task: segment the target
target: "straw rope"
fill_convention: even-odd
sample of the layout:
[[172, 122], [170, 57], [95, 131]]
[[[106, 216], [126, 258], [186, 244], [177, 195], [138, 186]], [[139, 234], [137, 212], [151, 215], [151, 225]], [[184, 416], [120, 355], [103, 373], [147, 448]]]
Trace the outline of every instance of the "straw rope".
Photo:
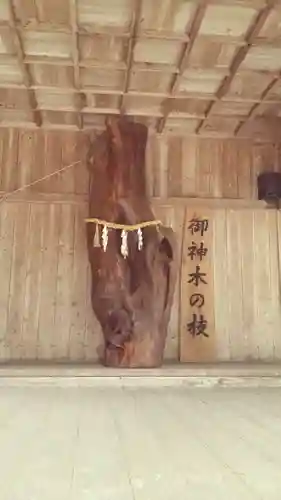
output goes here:
[[88, 218], [84, 220], [87, 222], [85, 223], [94, 223], [98, 225], [106, 226], [107, 228], [114, 229], [118, 229], [128, 231], [135, 231], [139, 229], [141, 229], [152, 226], [158, 226], [163, 224], [160, 220], [155, 220], [142, 222], [134, 225], [129, 225], [113, 223], [114, 222], [108, 222], [104, 220], [96, 218]]

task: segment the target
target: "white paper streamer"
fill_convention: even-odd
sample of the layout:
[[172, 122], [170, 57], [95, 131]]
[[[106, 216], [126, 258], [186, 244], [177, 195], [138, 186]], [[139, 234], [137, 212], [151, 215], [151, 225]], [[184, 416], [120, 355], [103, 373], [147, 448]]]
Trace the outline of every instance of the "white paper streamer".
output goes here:
[[106, 225], [103, 226], [102, 235], [102, 243], [103, 251], [105, 252], [107, 248], [108, 242], [108, 229]]
[[140, 227], [137, 231], [138, 241], [138, 249], [139, 251], [142, 250], [143, 246], [143, 237], [142, 230]]
[[98, 247], [102, 246], [100, 244], [100, 241], [99, 226], [100, 225], [96, 224], [96, 228], [95, 233], [93, 244], [94, 247]]
[[121, 238], [121, 253], [125, 260], [128, 256], [128, 242], [127, 237], [128, 239], [128, 235], [127, 231], [123, 230], [122, 229]]

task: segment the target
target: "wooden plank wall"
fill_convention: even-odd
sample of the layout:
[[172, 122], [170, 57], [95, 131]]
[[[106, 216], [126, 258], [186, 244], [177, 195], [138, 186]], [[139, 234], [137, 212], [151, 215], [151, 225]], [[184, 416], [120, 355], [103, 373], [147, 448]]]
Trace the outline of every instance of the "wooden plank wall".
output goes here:
[[[281, 170], [280, 153], [280, 145], [265, 143], [255, 143], [248, 140], [228, 139], [185, 138], [174, 136], [151, 136], [147, 148], [147, 174], [149, 195], [164, 199], [172, 197], [185, 197], [241, 199], [256, 199], [256, 177], [259, 172], [266, 170]], [[76, 132], [40, 131], [34, 132], [9, 128], [0, 128], [0, 191], [11, 191], [59, 169], [63, 166], [81, 159], [81, 164], [34, 187], [33, 192], [68, 194], [83, 194], [87, 192], [87, 174], [84, 160], [90, 135]]]
[[[263, 360], [268, 361], [281, 359], [281, 314], [280, 269], [279, 262], [280, 256], [281, 214], [275, 210], [251, 209], [224, 209], [218, 208], [210, 209], [196, 207], [187, 209], [186, 227], [183, 250], [181, 289], [181, 360], [185, 362], [243, 360]], [[188, 229], [188, 222], [193, 215], [202, 218], [209, 218], [209, 230], [201, 239], [208, 250], [209, 258], [200, 263], [201, 271], [206, 273], [207, 286], [202, 283], [200, 291], [205, 297], [206, 305], [197, 311], [190, 304], [190, 294], [200, 290], [189, 284], [190, 274], [199, 263], [199, 259], [192, 260], [188, 256], [188, 249], [191, 244], [191, 239]], [[203, 314], [208, 323], [207, 330], [208, 338], [202, 334], [194, 337], [188, 331], [187, 325], [191, 322], [194, 313]]]
[[17, 359], [59, 359], [88, 360], [96, 359], [96, 351], [100, 338], [99, 326], [91, 313], [89, 302], [89, 272], [86, 254], [83, 218], [85, 214], [85, 206], [63, 204], [16, 202], [18, 203], [3, 203], [0, 212], [0, 228], [1, 240], [0, 267], [1, 271], [0, 322], [1, 341], [0, 346], [0, 360]]
[[[88, 207], [83, 203], [50, 203], [18, 201], [2, 203], [0, 213], [0, 274], [1, 278], [0, 297], [0, 360], [28, 359], [90, 361], [97, 359], [97, 350], [101, 342], [100, 327], [93, 314], [90, 303], [90, 276], [86, 249], [85, 226], [84, 221]], [[178, 355], [179, 287], [178, 281], [166, 349], [166, 359], [175, 359]], [[157, 217], [176, 229], [179, 242], [182, 235], [183, 209], [170, 206], [156, 206]]]
[[[85, 159], [89, 137], [80, 133], [48, 131], [35, 132], [2, 128], [0, 132], [0, 192], [7, 193], [80, 159], [81, 164], [11, 197], [0, 205], [0, 361], [25, 359], [91, 361], [96, 360], [101, 339], [99, 326], [93, 315], [89, 301], [89, 271], [85, 246], [84, 219], [87, 208], [85, 203], [88, 183]], [[207, 198], [209, 209], [213, 202], [222, 206], [214, 211], [212, 245], [214, 258], [213, 273], [214, 305], [215, 359], [270, 358], [269, 352], [281, 357], [281, 352], [277, 344], [277, 324], [280, 332], [279, 313], [279, 266], [277, 256], [277, 231], [273, 212], [269, 213], [256, 206], [255, 178], [259, 171], [267, 169], [279, 170], [279, 147], [272, 144], [256, 144], [243, 141], [170, 137], [150, 137], [147, 150], [147, 173], [149, 189], [157, 216], [176, 230], [180, 253], [183, 249], [184, 227], [188, 197]], [[181, 283], [184, 271], [181, 267], [179, 275], [166, 349], [166, 359], [178, 359], [180, 347], [183, 355], [183, 309]], [[232, 206], [236, 198], [244, 199], [246, 208], [229, 209], [227, 199]], [[245, 270], [245, 277], [235, 272], [237, 252], [240, 256], [239, 267]], [[272, 344], [271, 351], [263, 331], [271, 331]], [[221, 308], [220, 297], [227, 298], [228, 307]], [[242, 290], [243, 302], [233, 290]], [[245, 334], [249, 340], [238, 339]], [[269, 261], [269, 268], [261, 265]], [[211, 198], [223, 199], [217, 202]]]
[[0, 191], [7, 192], [12, 191], [54, 172], [65, 166], [75, 162], [81, 160], [80, 164], [58, 175], [46, 180], [30, 189], [29, 192], [38, 193], [59, 193], [62, 200], [66, 194], [85, 194], [87, 191], [87, 173], [85, 165], [85, 156], [87, 149], [88, 136], [74, 132], [45, 132], [41, 131], [35, 132], [10, 128], [0, 130]]
[[166, 198], [175, 197], [214, 198], [235, 199], [256, 199], [256, 178], [260, 172], [270, 170], [281, 171], [280, 152], [280, 145], [265, 143], [256, 143], [245, 140], [183, 138], [174, 136], [154, 138], [149, 143], [147, 158], [147, 176], [150, 195], [154, 197]]

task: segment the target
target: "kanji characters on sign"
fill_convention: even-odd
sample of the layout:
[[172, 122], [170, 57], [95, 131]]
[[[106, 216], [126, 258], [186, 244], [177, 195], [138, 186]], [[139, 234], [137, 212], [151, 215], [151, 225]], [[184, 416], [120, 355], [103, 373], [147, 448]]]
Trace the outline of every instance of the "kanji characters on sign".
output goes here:
[[[201, 267], [208, 252], [208, 248], [205, 246], [204, 241], [198, 241], [198, 237], [204, 237], [204, 233], [208, 232], [209, 226], [209, 221], [205, 218], [199, 218], [194, 216], [189, 222], [188, 229], [193, 237], [190, 246], [188, 246], [187, 257], [189, 257], [192, 262], [198, 260], [200, 264], [196, 264], [194, 271], [190, 272], [188, 276], [188, 283], [197, 288], [208, 284], [207, 275]], [[189, 298], [189, 305], [197, 311], [192, 314], [192, 318], [187, 325], [187, 332], [195, 338], [201, 336], [208, 338], [209, 336], [207, 331], [208, 327], [208, 320], [206, 319], [202, 310], [205, 304], [205, 299], [204, 294], [199, 291], [193, 292]]]
[[188, 283], [194, 284], [197, 288], [198, 287], [200, 283], [207, 284], [206, 277], [206, 273], [202, 272], [201, 273], [200, 267], [201, 266], [197, 265], [195, 270], [196, 271], [189, 274], [190, 278], [188, 281]]
[[192, 235], [193, 235], [196, 233], [201, 233], [199, 234], [203, 237], [205, 232], [207, 232], [209, 227], [209, 223], [208, 219], [202, 219], [194, 217], [195, 218], [191, 219], [190, 223], [188, 228]]
[[205, 319], [203, 314], [198, 315], [194, 313], [192, 317], [192, 320], [187, 326], [188, 331], [193, 337], [202, 335], [205, 337], [209, 337], [209, 335], [206, 330], [208, 325], [208, 321]]
[[204, 295], [200, 293], [195, 293], [190, 296], [190, 303], [191, 307], [198, 307], [199, 309], [204, 306], [205, 300]]
[[188, 247], [188, 257], [190, 257], [192, 261], [193, 260], [198, 257], [201, 262], [206, 255], [207, 255], [208, 249], [205, 247], [203, 242], [201, 242], [199, 246], [196, 242], [192, 241], [191, 246]]

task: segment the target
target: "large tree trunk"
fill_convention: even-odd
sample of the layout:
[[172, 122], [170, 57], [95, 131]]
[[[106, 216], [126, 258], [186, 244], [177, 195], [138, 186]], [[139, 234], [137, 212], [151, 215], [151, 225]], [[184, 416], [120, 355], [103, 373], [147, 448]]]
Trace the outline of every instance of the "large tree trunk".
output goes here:
[[[115, 229], [109, 230], [108, 245], [106, 251], [94, 245], [96, 228], [95, 223], [87, 223], [88, 252], [92, 275], [92, 307], [101, 325], [104, 337], [103, 361], [106, 366], [123, 367], [156, 367], [162, 364], [166, 337], [176, 279], [175, 244], [173, 231], [162, 226], [143, 229], [143, 250], [137, 250], [137, 236], [135, 232], [128, 233], [129, 254], [125, 260], [120, 252], [121, 238], [121, 231]], [[91, 144], [88, 159], [88, 165], [90, 173], [89, 218], [97, 218], [110, 222], [131, 225], [155, 219], [146, 194], [145, 177], [145, 151], [147, 139], [147, 129], [143, 125], [129, 122], [124, 119], [112, 119], [107, 122], [106, 130]]]

